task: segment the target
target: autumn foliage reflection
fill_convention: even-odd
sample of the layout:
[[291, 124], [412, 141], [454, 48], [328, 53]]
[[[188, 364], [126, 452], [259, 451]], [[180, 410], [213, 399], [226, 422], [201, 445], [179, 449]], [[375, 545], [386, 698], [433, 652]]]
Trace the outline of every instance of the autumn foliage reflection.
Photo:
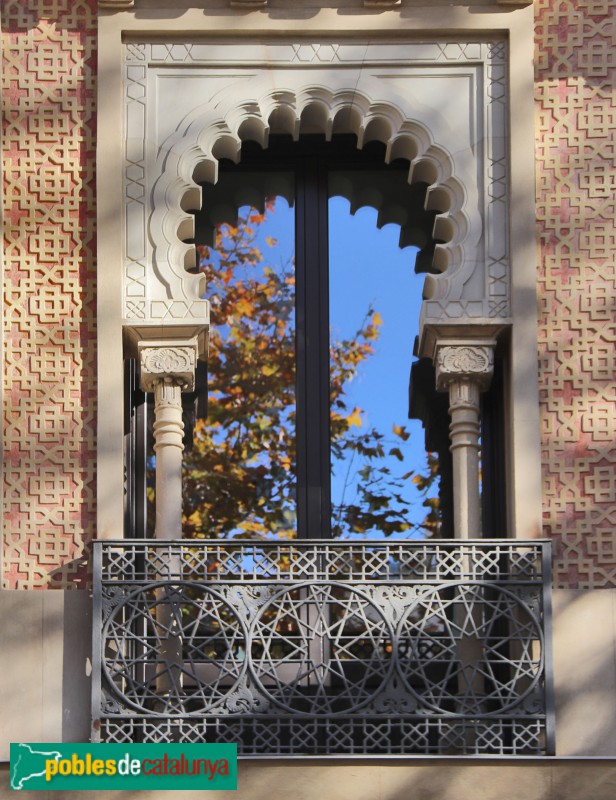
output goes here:
[[[259, 538], [273, 534], [286, 539], [295, 536], [295, 507], [296, 459], [295, 280], [293, 258], [283, 259], [276, 240], [264, 234], [263, 224], [275, 210], [275, 201], [268, 201], [262, 214], [254, 209], [242, 208], [236, 225], [223, 224], [217, 228], [215, 248], [199, 247], [200, 266], [206, 277], [212, 317], [208, 366], [208, 419], [197, 423], [193, 451], [185, 453], [183, 482], [185, 535], [189, 537], [226, 537]], [[343, 475], [343, 490], [332, 510], [332, 535], [378, 531], [389, 535], [420, 530], [428, 535], [438, 527], [438, 500], [428, 496], [436, 485], [438, 464], [430, 455], [424, 475], [403, 471], [403, 448], [410, 435], [403, 425], [396, 425], [386, 433], [363, 424], [361, 409], [350, 405], [346, 391], [365, 361], [374, 355], [382, 320], [377, 310], [369, 308], [354, 335], [330, 345], [331, 468]], [[423, 518], [414, 524], [410, 519], [409, 482], [424, 507]], [[392, 464], [400, 465], [400, 475]]]

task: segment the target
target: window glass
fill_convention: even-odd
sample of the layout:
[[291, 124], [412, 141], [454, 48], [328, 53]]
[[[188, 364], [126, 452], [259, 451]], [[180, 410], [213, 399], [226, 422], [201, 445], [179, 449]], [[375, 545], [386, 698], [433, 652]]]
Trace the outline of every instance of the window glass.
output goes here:
[[214, 244], [199, 246], [200, 266], [207, 280], [206, 297], [210, 300], [212, 322], [208, 363], [208, 418], [196, 422], [193, 449], [185, 454], [183, 481], [185, 532], [189, 535], [260, 537], [265, 535], [294, 536], [296, 531], [296, 459], [294, 210], [283, 197], [269, 197], [257, 208], [243, 205], [236, 214], [227, 210], [227, 221], [216, 224]]
[[[417, 247], [399, 248], [400, 226], [392, 223], [378, 230], [378, 211], [366, 205], [352, 215], [350, 200], [335, 195], [329, 199], [329, 293], [330, 327], [331, 463], [332, 532], [333, 536], [404, 537], [426, 535], [431, 521], [431, 505], [438, 494], [438, 486], [425, 452], [423, 431], [419, 422], [408, 420], [408, 393], [410, 368], [421, 303], [420, 282], [414, 274]], [[332, 184], [339, 186], [344, 175], [338, 174]], [[348, 175], [348, 186], [353, 185], [353, 177]]]
[[[382, 152], [358, 152], [354, 142], [327, 143], [310, 140], [271, 143], [266, 152], [252, 146], [242, 149], [241, 163], [221, 162], [217, 184], [203, 184], [202, 208], [196, 215], [196, 243], [211, 310], [207, 416], [195, 422], [192, 448], [185, 451], [183, 477], [185, 537], [412, 537], [439, 530], [438, 458], [426, 454], [421, 424], [409, 420], [409, 377], [421, 302], [421, 282], [414, 274], [425, 247], [429, 247], [434, 212], [424, 212], [425, 185], [408, 183], [408, 163], [384, 164]], [[150, 476], [156, 459], [150, 451]], [[151, 481], [148, 499], [155, 500]]]

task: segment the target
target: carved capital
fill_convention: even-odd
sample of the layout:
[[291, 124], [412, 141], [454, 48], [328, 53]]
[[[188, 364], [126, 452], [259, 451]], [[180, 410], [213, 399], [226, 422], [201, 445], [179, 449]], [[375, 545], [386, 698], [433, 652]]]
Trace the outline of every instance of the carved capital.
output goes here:
[[488, 388], [492, 377], [494, 364], [494, 351], [491, 345], [461, 344], [437, 345], [435, 362], [437, 390], [442, 391], [448, 390], [453, 383], [462, 380], [469, 381], [477, 385], [481, 391]]
[[186, 342], [151, 342], [139, 344], [139, 353], [141, 373], [141, 387], [144, 392], [153, 392], [156, 386], [162, 382], [174, 384], [181, 387], [182, 391], [190, 392], [194, 390], [196, 362], [198, 355], [198, 346], [196, 340]]

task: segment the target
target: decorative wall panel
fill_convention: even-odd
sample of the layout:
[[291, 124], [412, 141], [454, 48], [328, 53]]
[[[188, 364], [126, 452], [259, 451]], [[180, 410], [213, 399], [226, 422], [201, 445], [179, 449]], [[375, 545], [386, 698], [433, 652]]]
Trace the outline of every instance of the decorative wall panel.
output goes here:
[[66, 588], [83, 585], [86, 580], [86, 551], [95, 523], [95, 434], [96, 402], [95, 203], [94, 198], [95, 122], [96, 0], [4, 0], [2, 5], [3, 59], [2, 69], [4, 202], [4, 370], [3, 586], [7, 588]]
[[616, 113], [613, 88], [616, 81], [616, 0], [539, 0], [536, 4], [537, 79], [536, 83], [538, 232], [541, 254], [539, 276], [539, 329], [545, 532], [555, 540], [555, 579], [558, 586], [576, 588], [616, 586], [616, 360], [615, 267]]

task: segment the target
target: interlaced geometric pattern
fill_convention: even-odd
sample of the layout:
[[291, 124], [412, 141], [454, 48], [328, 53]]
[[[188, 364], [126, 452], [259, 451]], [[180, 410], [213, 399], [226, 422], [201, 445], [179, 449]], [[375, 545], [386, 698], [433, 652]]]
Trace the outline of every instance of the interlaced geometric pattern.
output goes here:
[[96, 277], [95, 260], [96, 0], [2, 0], [0, 6], [2, 27], [3, 195], [4, 228], [3, 299], [3, 449], [3, 586], [10, 589], [82, 587], [87, 580], [85, 549], [94, 534], [96, 507]]
[[548, 706], [550, 671], [549, 543], [545, 542], [311, 542], [129, 541], [95, 542], [94, 738], [103, 741], [232, 741], [244, 754], [548, 753], [552, 751], [552, 710]]
[[[220, 594], [213, 592], [207, 585], [166, 583], [137, 589], [124, 596], [107, 622], [104, 631], [107, 650], [103, 667], [107, 679], [125, 703], [139, 710], [150, 710], [159, 713], [199, 713], [216, 708], [217, 704], [229, 700], [245, 670], [245, 661], [238, 659], [239, 648], [246, 645], [246, 632], [233, 609]], [[140, 631], [139, 647], [135, 647], [133, 631]]]
[[544, 510], [544, 530], [554, 541], [555, 585], [569, 589], [616, 587], [616, 447], [616, 317], [614, 313], [616, 245], [616, 117], [614, 109], [614, 86], [616, 82], [616, 0], [536, 0], [536, 98], [537, 223], [541, 257], [538, 271], [539, 317], [539, 358]]
[[447, 710], [472, 714], [478, 709], [501, 712], [516, 706], [523, 706], [533, 710], [541, 708], [541, 692], [535, 697], [535, 690], [542, 673], [542, 651], [532, 649], [543, 640], [538, 621], [538, 608], [532, 609], [517, 594], [496, 586], [477, 583], [461, 583], [429, 590], [410, 608], [402, 627], [401, 641], [409, 647], [404, 678], [409, 692], [417, 691], [412, 684], [420, 676], [419, 700], [437, 710]]

